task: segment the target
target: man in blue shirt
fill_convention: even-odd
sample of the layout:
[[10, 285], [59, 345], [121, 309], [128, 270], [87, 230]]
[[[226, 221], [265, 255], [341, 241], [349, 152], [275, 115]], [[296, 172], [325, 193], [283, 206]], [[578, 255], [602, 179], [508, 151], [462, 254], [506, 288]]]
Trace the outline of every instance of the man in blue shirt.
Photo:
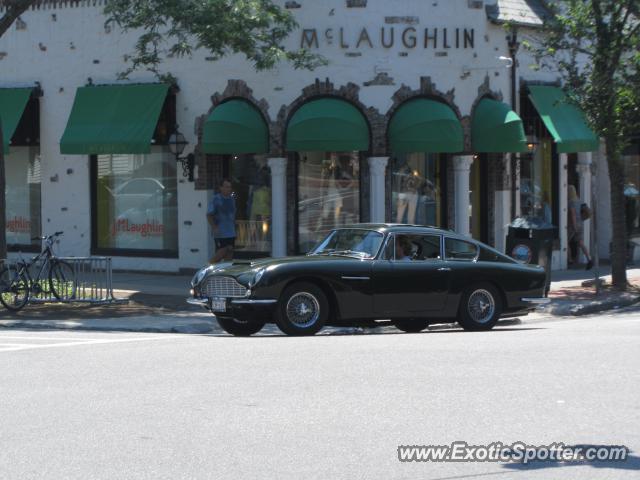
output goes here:
[[215, 240], [216, 250], [215, 255], [211, 258], [210, 263], [217, 263], [223, 260], [230, 261], [233, 256], [236, 234], [235, 225], [236, 207], [235, 198], [232, 192], [232, 184], [228, 179], [224, 179], [221, 183], [220, 188], [220, 192], [212, 197], [208, 205], [207, 216], [208, 221], [213, 230]]

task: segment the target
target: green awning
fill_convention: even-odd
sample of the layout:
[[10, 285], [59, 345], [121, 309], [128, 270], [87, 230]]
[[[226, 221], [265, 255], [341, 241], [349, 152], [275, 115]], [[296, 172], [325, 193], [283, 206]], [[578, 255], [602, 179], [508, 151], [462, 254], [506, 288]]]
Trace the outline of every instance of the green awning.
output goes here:
[[9, 145], [22, 116], [34, 88], [2, 88], [0, 91], [0, 118], [2, 125], [3, 146], [2, 147], [5, 154], [9, 154]]
[[307, 102], [295, 112], [288, 125], [286, 147], [287, 151], [365, 151], [369, 149], [370, 139], [368, 124], [358, 109], [346, 101], [334, 98], [324, 98]]
[[165, 84], [137, 84], [131, 85], [90, 86], [78, 88], [70, 116], [60, 143], [61, 154], [144, 154], [150, 152], [151, 142], [169, 87]]
[[426, 152], [437, 153], [449, 153], [460, 152], [464, 149], [463, 132], [462, 127], [457, 117], [451, 108], [443, 103], [432, 100], [420, 98], [408, 102], [400, 107], [391, 119], [388, 131], [389, 141], [391, 152], [396, 153]]
[[508, 105], [502, 102], [486, 98], [481, 100], [475, 110], [471, 124], [472, 146], [474, 152], [483, 153], [527, 152], [527, 141], [522, 120]]
[[588, 126], [583, 112], [573, 104], [569, 103], [563, 91], [559, 87], [545, 86], [529, 86], [530, 98], [548, 130], [557, 144], [558, 153], [588, 152], [595, 151], [599, 148], [599, 141], [597, 136]]
[[269, 152], [269, 134], [268, 127], [262, 115], [257, 109], [247, 102], [242, 100], [231, 100], [217, 106], [208, 117], [203, 127], [202, 148], [204, 153], [219, 154], [264, 153]]

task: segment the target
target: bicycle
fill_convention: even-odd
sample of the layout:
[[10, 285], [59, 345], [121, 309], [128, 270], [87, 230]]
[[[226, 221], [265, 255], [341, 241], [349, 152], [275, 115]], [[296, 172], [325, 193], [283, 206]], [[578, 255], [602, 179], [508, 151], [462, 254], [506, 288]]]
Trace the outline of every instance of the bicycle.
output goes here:
[[[55, 257], [53, 253], [53, 245], [55, 241], [64, 232], [55, 232], [54, 234], [44, 237], [36, 237], [32, 240], [44, 240], [44, 250], [28, 262], [21, 257], [16, 264], [4, 266], [0, 271], [0, 301], [8, 310], [18, 311], [26, 305], [31, 297], [43, 294], [52, 294], [58, 301], [69, 301], [75, 297], [76, 289], [75, 273], [73, 267], [68, 263]], [[39, 260], [43, 260], [35, 276], [32, 276], [30, 270]]]

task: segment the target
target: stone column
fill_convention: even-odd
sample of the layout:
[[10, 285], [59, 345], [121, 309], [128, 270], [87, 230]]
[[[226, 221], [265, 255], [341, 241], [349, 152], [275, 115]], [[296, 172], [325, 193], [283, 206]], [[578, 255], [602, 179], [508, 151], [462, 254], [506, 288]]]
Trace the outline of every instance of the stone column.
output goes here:
[[455, 231], [461, 235], [470, 236], [469, 212], [470, 202], [469, 194], [470, 184], [470, 169], [475, 157], [471, 155], [457, 156], [453, 158], [454, 170], [454, 192], [455, 198], [454, 202], [455, 208]]
[[272, 257], [282, 257], [287, 255], [287, 206], [286, 183], [287, 158], [269, 158], [268, 162], [271, 172], [271, 180], [272, 184], [271, 193], [272, 197], [271, 201]]
[[508, 231], [508, 226], [513, 219], [511, 217], [511, 204], [512, 200], [511, 189], [511, 165], [510, 154], [505, 154], [499, 164], [501, 175], [496, 178], [496, 189], [494, 198], [495, 236], [495, 248], [501, 252], [509, 254], [511, 252], [506, 252], [506, 238]]
[[568, 186], [568, 155], [562, 152], [559, 156], [559, 181], [560, 185], [559, 194], [559, 208], [560, 212], [559, 225], [560, 253], [554, 266], [553, 262], [551, 267], [560, 270], [567, 269], [568, 255], [568, 234], [567, 230], [568, 222], [568, 194], [567, 190]]
[[389, 157], [370, 157], [368, 159], [370, 174], [370, 221], [373, 223], [385, 223], [385, 217], [386, 196], [385, 185], [385, 180], [386, 168], [388, 163]]
[[[592, 193], [591, 189], [592, 183], [592, 175], [591, 171], [592, 159], [592, 152], [584, 152], [582, 153], [578, 153], [578, 163], [576, 169], [578, 174], [580, 198], [581, 202], [589, 205], [593, 212], [595, 210], [592, 204]], [[591, 255], [591, 220], [587, 220], [583, 222], [583, 240]], [[586, 262], [586, 259], [581, 251], [580, 254], [580, 262]]]

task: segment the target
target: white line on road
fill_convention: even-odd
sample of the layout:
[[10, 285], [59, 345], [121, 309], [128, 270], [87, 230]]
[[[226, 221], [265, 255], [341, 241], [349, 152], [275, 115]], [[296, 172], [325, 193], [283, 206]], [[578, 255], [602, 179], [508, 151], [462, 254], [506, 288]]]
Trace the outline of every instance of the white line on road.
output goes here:
[[109, 344], [118, 343], [137, 342], [159, 340], [168, 340], [172, 338], [179, 337], [179, 335], [172, 335], [170, 336], [146, 337], [140, 338], [118, 339], [94, 340], [70, 342], [50, 344], [3, 344], [6, 345], [13, 345], [10, 347], [1, 349], [0, 352], [4, 352], [24, 350], [63, 347], [90, 345]]
[[[42, 336], [28, 336], [24, 335], [20, 336], [12, 335], [4, 335], [0, 334], [0, 341], [4, 339], [16, 339], [39, 340], [55, 340], [60, 341], [67, 340], [71, 341], [75, 340], [79, 340], [80, 337], [72, 337]], [[98, 340], [100, 339], [94, 338], [83, 338], [83, 340]]]

